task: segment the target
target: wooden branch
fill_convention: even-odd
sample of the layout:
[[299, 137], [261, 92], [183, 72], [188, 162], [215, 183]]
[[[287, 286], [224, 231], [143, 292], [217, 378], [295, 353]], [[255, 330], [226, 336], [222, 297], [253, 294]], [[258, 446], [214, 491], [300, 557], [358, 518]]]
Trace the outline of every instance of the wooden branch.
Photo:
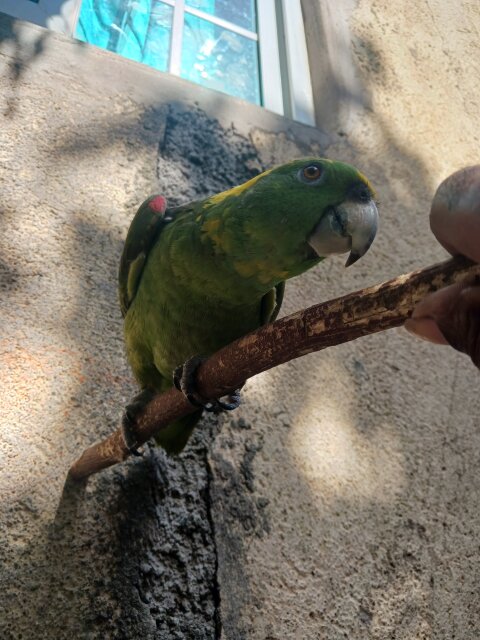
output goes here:
[[[465, 258], [457, 257], [444, 262], [403, 275], [379, 285], [357, 291], [333, 300], [318, 304], [266, 325], [226, 346], [214, 354], [203, 363], [198, 371], [197, 381], [201, 395], [208, 398], [220, 397], [239, 387], [249, 378], [273, 367], [304, 355], [367, 335], [402, 325], [411, 314], [415, 305], [429, 293], [464, 279], [468, 275], [480, 275], [480, 265], [476, 265]], [[139, 417], [136, 426], [137, 441], [141, 445], [173, 421], [196, 410], [179, 391], [174, 388], [153, 398]], [[123, 439], [122, 433], [120, 428], [105, 440], [88, 448], [72, 466], [69, 472], [71, 478], [79, 480], [126, 459], [130, 454]]]

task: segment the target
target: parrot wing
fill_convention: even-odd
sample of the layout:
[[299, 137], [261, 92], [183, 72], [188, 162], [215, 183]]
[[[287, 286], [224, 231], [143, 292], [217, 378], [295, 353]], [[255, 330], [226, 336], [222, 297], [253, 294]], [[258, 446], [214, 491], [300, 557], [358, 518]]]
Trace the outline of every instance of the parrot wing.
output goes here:
[[134, 217], [128, 231], [120, 263], [119, 274], [119, 295], [122, 314], [124, 317], [136, 294], [147, 256], [162, 229], [172, 218], [166, 214], [167, 208], [167, 201], [162, 195], [154, 195], [143, 202]]
[[266, 294], [263, 296], [261, 304], [261, 321], [262, 325], [274, 321], [277, 317], [281, 307], [283, 300], [285, 288], [285, 281], [283, 281], [278, 284]]

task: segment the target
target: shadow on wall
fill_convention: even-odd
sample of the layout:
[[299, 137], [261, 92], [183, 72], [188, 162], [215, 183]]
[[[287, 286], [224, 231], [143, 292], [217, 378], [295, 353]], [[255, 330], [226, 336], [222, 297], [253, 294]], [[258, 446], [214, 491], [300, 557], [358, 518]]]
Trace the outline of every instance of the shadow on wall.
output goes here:
[[[322, 535], [312, 543], [321, 547], [321, 579], [309, 578], [318, 585], [319, 603], [303, 610], [313, 625], [330, 624], [339, 630], [342, 606], [353, 612], [362, 630], [372, 623], [376, 592], [364, 595], [363, 585], [378, 577], [378, 592], [396, 570], [397, 559], [389, 551], [412, 543], [422, 549], [422, 526], [407, 517], [408, 484], [396, 488], [381, 504], [374, 495], [333, 496], [326, 509], [312, 489], [312, 484], [296, 466], [298, 455], [287, 431], [280, 435], [276, 418], [270, 430], [259, 433], [254, 425], [233, 418], [211, 452], [217, 427], [203, 421], [185, 452], [177, 459], [167, 459], [161, 451], [152, 448], [142, 460], [129, 462], [92, 479], [86, 487], [66, 487], [53, 525], [40, 524], [35, 540], [9, 560], [12, 577], [22, 589], [20, 611], [17, 592], [7, 615], [17, 629], [28, 628], [34, 618], [39, 637], [45, 628], [61, 637], [114, 637], [182, 637], [219, 638], [220, 620], [227, 638], [261, 637], [246, 619], [242, 609], [267, 607], [257, 583], [251, 591], [252, 567], [245, 571], [248, 550], [279, 529], [289, 541], [295, 529], [300, 533], [285, 560], [268, 556], [255, 581], [275, 575], [282, 581], [282, 568], [291, 562], [310, 567], [313, 552], [308, 536]], [[63, 252], [58, 261], [45, 263], [45, 276], [67, 302], [64, 315], [57, 317], [58, 339], [77, 353], [78, 379], [68, 398], [60, 398], [50, 419], [54, 436], [48, 443], [50, 460], [61, 456], [63, 472], [81, 450], [116, 427], [120, 407], [134, 390], [123, 355], [116, 287], [116, 271], [126, 227], [136, 206], [151, 192], [160, 191], [172, 204], [204, 196], [247, 180], [266, 167], [263, 158], [272, 157], [279, 163], [290, 159], [277, 150], [275, 137], [263, 132], [256, 143], [216, 120], [214, 106], [208, 116], [197, 106], [176, 104], [156, 106], [141, 113], [116, 112], [75, 122], [66, 138], [64, 130], [45, 160], [57, 180], [56, 190], [70, 188], [74, 179], [67, 168], [74, 164], [79, 187], [77, 199], [59, 211], [60, 192], [44, 203], [47, 219], [54, 211], [57, 239], [51, 247]], [[392, 382], [386, 379], [385, 368], [399, 367], [395, 359], [380, 362], [360, 346], [363, 362], [348, 347], [304, 359], [272, 373], [268, 396], [247, 394], [248, 415], [275, 416], [291, 414], [289, 386], [297, 388], [294, 424], [309, 402], [317, 406], [319, 379], [328, 384], [321, 371], [325, 361], [338, 373], [351, 394], [349, 408], [351, 437], [367, 443], [374, 455], [378, 434], [361, 403], [368, 388], [380, 389], [384, 400], [380, 422], [392, 417]], [[377, 127], [395, 162], [395, 177], [388, 162], [351, 143], [340, 149], [348, 162], [359, 157], [373, 184], [390, 186], [380, 197], [389, 200], [402, 196], [394, 212], [383, 211], [384, 236], [377, 243], [381, 275], [392, 275], [388, 254], [402, 251], [402, 234], [387, 232], [430, 192], [428, 168], [396, 139], [385, 122], [374, 116], [371, 125]], [[365, 271], [343, 274], [333, 268], [325, 271], [325, 284], [311, 274], [298, 281], [296, 294], [285, 302], [288, 311], [364, 284]], [[124, 210], [112, 211], [108, 176], [99, 176], [96, 184], [87, 169], [98, 156], [108, 156], [117, 145], [125, 155], [116, 158], [135, 178], [120, 198]], [[268, 487], [257, 483], [253, 462], [257, 455], [271, 472], [282, 475], [287, 507], [282, 522], [269, 522]], [[429, 558], [421, 557], [402, 564], [398, 581], [417, 575], [418, 594], [404, 605], [422, 616], [429, 606]], [[45, 33], [26, 55], [12, 25], [0, 34], [14, 46], [11, 79], [14, 90], [34, 56], [42, 55]], [[387, 544], [379, 544], [385, 521], [395, 517], [404, 525], [402, 546], [391, 532]], [[395, 441], [400, 465], [415, 466], [415, 457], [407, 438]], [[158, 150], [156, 171], [142, 159], [138, 149]], [[441, 505], [442, 486], [428, 486], [428, 500]], [[298, 526], [295, 496], [307, 512], [304, 525]], [[62, 267], [68, 255], [74, 277], [66, 283]], [[431, 451], [430, 465], [441, 465], [441, 452]], [[288, 598], [280, 617], [284, 623], [289, 614]], [[5, 115], [16, 117], [13, 102]], [[287, 551], [280, 542], [274, 553]], [[388, 604], [398, 603], [395, 592]], [[275, 467], [268, 467], [271, 452]], [[388, 338], [377, 338], [384, 347]], [[407, 256], [403, 267], [411, 268]], [[385, 621], [395, 627], [397, 619]]]
[[[25, 73], [38, 58], [45, 54], [48, 42], [54, 34], [50, 30], [33, 28], [27, 31], [22, 29], [19, 22], [14, 18], [0, 12], [0, 49], [7, 53], [10, 60], [8, 66], [8, 72], [11, 88], [11, 94], [7, 99], [3, 113], [4, 117], [13, 117], [18, 104], [17, 92], [21, 85]], [[76, 47], [85, 47], [85, 42], [73, 39], [71, 41]], [[29, 38], [25, 37], [28, 32]]]
[[[38, 238], [28, 243], [40, 265], [42, 286], [28, 289], [24, 294], [32, 309], [25, 322], [33, 329], [51, 325], [58, 351], [65, 350], [64, 376], [74, 375], [74, 384], [64, 389], [57, 379], [48, 408], [48, 435], [41, 431], [42, 446], [48, 443], [48, 460], [62, 460], [62, 473], [85, 445], [115, 429], [121, 406], [134, 390], [123, 356], [121, 321], [117, 300], [116, 272], [127, 221], [146, 194], [159, 188], [171, 201], [199, 197], [251, 178], [260, 168], [253, 145], [232, 128], [224, 130], [199, 110], [173, 106], [150, 110], [130, 121], [125, 116], [109, 117], [107, 122], [86, 122], [64, 137], [52, 125], [49, 138], [53, 146], [41, 164], [39, 182], [55, 180], [55, 193], [47, 183], [43, 201], [32, 207], [29, 190], [21, 211], [10, 211], [8, 223], [21, 228], [35, 209]], [[213, 427], [204, 422], [185, 454], [176, 460], [168, 460], [160, 450], [150, 450], [143, 461], [127, 464], [92, 480], [86, 487], [66, 487], [52, 526], [37, 519], [32, 544], [13, 560], [11, 578], [25, 594], [33, 583], [35, 592], [28, 605], [12, 606], [5, 622], [7, 631], [32, 628], [41, 636], [43, 628], [59, 637], [93, 630], [109, 635], [122, 627], [130, 637], [154, 633], [191, 635], [193, 629], [199, 638], [213, 637], [218, 624], [217, 556], [212, 534], [209, 451]], [[135, 181], [134, 193], [127, 192], [129, 211], [115, 211], [108, 197], [113, 180], [110, 175], [89, 175], [93, 156], [99, 165], [121, 139], [126, 155], [118, 161], [139, 168], [135, 151], [151, 144], [160, 149], [158, 167], [149, 166], [152, 177], [156, 169], [161, 178]], [[58, 469], [47, 460], [41, 488], [32, 487], [32, 501], [49, 491], [47, 477], [58, 485]], [[21, 286], [30, 274], [24, 270], [9, 302], [13, 307], [22, 295]], [[40, 425], [46, 422], [44, 414], [31, 418]], [[28, 436], [35, 443], [37, 428]], [[10, 235], [4, 226], [4, 241]]]
[[37, 36], [33, 38], [27, 43], [21, 42], [19, 24], [14, 18], [0, 14], [3, 18], [0, 22], [0, 48], [5, 49], [8, 47], [11, 51], [11, 60], [9, 63], [9, 74], [11, 82], [12, 93], [7, 102], [3, 115], [7, 117], [13, 117], [16, 106], [16, 91], [21, 82], [24, 71], [28, 68], [31, 63], [44, 52], [45, 44], [50, 36], [49, 32], [45, 30], [39, 31]]

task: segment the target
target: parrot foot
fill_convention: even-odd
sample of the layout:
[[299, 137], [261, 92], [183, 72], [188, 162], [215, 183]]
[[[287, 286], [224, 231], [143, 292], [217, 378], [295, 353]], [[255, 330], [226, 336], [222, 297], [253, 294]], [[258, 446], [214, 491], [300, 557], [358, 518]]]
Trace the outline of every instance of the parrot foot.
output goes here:
[[124, 441], [130, 453], [135, 456], [140, 457], [143, 455], [137, 448], [138, 446], [138, 442], [136, 438], [134, 429], [135, 421], [129, 413], [125, 407], [122, 417], [121, 424], [121, 428]]
[[144, 389], [131, 400], [131, 401], [124, 409], [121, 421], [121, 428], [124, 441], [130, 453], [135, 456], [140, 457], [143, 455], [138, 449], [139, 444], [137, 438], [135, 429], [136, 419], [141, 411], [151, 399], [153, 397], [154, 393], [148, 389]]
[[186, 361], [183, 365], [178, 366], [174, 371], [173, 376], [173, 381], [176, 388], [183, 393], [190, 403], [195, 406], [203, 408], [206, 412], [212, 412], [217, 414], [223, 411], [230, 411], [235, 409], [239, 406], [241, 401], [239, 389], [228, 395], [226, 402], [219, 399], [208, 400], [199, 394], [196, 385], [196, 372], [199, 367], [207, 358], [199, 356], [194, 356]]

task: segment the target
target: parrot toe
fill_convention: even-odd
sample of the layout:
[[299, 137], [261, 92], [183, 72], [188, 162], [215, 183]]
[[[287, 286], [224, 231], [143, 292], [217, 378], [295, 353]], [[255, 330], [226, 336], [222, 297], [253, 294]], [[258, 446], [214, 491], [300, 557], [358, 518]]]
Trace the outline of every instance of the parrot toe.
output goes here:
[[200, 356], [194, 356], [187, 360], [184, 364], [179, 366], [174, 370], [173, 377], [173, 381], [176, 388], [181, 391], [192, 405], [203, 408], [206, 412], [212, 412], [217, 414], [223, 411], [230, 411], [236, 409], [240, 403], [240, 390], [236, 390], [231, 394], [227, 396], [228, 400], [227, 402], [217, 399], [209, 400], [203, 397], [198, 391], [196, 381], [196, 373], [198, 368], [207, 358]]
[[219, 399], [215, 400], [216, 406], [214, 409], [215, 412], [226, 411], [230, 411], [236, 409], [240, 405], [241, 401], [240, 389], [236, 389], [233, 393], [227, 396], [229, 402], [225, 402]]
[[137, 449], [138, 443], [135, 434], [135, 428], [134, 430], [135, 421], [129, 413], [126, 408], [122, 416], [121, 425], [122, 433], [125, 444], [131, 454], [138, 457], [142, 457], [142, 453]]
[[137, 417], [146, 405], [152, 398], [155, 393], [148, 389], [144, 389], [138, 394], [137, 394], [125, 408], [121, 420], [121, 428], [125, 444], [132, 455], [141, 457], [142, 453], [138, 449], [139, 444], [135, 429]]

